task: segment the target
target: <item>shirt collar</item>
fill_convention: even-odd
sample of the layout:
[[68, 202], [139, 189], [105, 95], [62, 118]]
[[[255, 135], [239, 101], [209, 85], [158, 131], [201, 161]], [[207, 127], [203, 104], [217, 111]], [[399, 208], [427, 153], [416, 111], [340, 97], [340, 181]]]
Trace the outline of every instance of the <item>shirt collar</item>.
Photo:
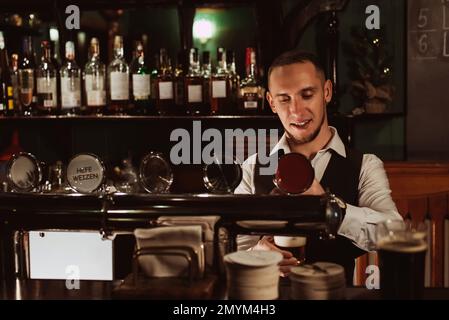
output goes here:
[[[337, 131], [335, 127], [330, 126], [330, 128], [333, 134], [332, 138], [326, 146], [317, 153], [322, 153], [328, 151], [326, 150], [331, 149], [333, 150], [343, 157], [346, 158], [346, 151], [345, 146], [343, 142], [339, 136]], [[280, 140], [278, 142], [271, 151], [270, 156], [274, 154], [276, 152], [281, 149], [283, 149], [284, 153], [290, 153], [291, 151], [286, 138], [286, 134], [284, 133]]]

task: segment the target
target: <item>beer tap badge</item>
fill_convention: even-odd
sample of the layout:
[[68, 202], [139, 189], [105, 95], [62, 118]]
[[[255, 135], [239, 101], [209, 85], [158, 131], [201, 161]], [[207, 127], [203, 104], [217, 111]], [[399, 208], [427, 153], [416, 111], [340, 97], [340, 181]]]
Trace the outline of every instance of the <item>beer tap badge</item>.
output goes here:
[[18, 192], [29, 192], [38, 187], [41, 181], [42, 177], [42, 171], [38, 161], [33, 154], [22, 152], [21, 153], [13, 155], [11, 159], [9, 160], [7, 168], [7, 176], [8, 180], [11, 185], [12, 189]]
[[67, 170], [67, 180], [72, 188], [76, 191], [82, 193], [90, 193], [96, 191], [103, 184], [105, 177], [105, 168], [103, 162], [96, 156], [92, 154], [78, 154], [71, 159], [68, 165]]

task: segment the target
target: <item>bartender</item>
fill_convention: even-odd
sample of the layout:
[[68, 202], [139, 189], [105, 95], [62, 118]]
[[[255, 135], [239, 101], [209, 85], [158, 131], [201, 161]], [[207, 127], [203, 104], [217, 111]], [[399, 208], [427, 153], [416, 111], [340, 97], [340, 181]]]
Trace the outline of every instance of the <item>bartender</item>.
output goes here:
[[[304, 195], [323, 195], [327, 189], [343, 201], [344, 217], [335, 240], [308, 239], [306, 249], [306, 262], [325, 261], [337, 263], [344, 267], [348, 284], [352, 284], [355, 259], [369, 250], [375, 239], [376, 224], [387, 219], [402, 219], [392, 199], [388, 180], [382, 161], [374, 154], [363, 154], [346, 146], [342, 141], [336, 129], [328, 124], [326, 107], [332, 98], [332, 82], [325, 77], [324, 69], [316, 56], [307, 52], [294, 50], [283, 53], [275, 59], [268, 71], [268, 91], [266, 97], [273, 112], [277, 114], [284, 128], [285, 132], [270, 154], [286, 154], [291, 152], [300, 153], [309, 159], [315, 172], [315, 179]], [[273, 193], [274, 184], [266, 184], [267, 177], [259, 173], [260, 166], [256, 153], [243, 162], [243, 178], [235, 193], [240, 194], [262, 194]], [[292, 265], [296, 265], [297, 261], [290, 252], [277, 248], [270, 236], [262, 237], [246, 236], [240, 235], [237, 240], [239, 250], [275, 250], [281, 252], [285, 258], [280, 264], [281, 274], [285, 275]]]

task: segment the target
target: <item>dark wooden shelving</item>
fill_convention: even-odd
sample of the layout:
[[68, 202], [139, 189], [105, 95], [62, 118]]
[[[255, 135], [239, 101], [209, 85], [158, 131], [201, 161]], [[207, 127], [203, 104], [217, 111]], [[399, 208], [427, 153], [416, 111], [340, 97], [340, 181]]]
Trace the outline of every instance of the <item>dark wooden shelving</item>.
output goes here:
[[[184, 1], [174, 0], [116, 0], [112, 1], [108, 0], [73, 0], [69, 1], [65, 0], [23, 0], [19, 1], [15, 0], [2, 0], [0, 3], [0, 10], [5, 9], [12, 11], [16, 10], [19, 11], [44, 11], [55, 6], [55, 4], [60, 7], [71, 5], [78, 5], [82, 10], [93, 9], [131, 8], [142, 6], [175, 6], [180, 4]], [[197, 6], [229, 6], [238, 5], [253, 4], [257, 2], [257, 0], [202, 0], [193, 2]]]
[[42, 35], [38, 28], [34, 28], [25, 26], [17, 26], [5, 24], [0, 23], [0, 30], [4, 31], [4, 32], [13, 34], [18, 35], [23, 35], [38, 36]]
[[359, 121], [380, 120], [385, 120], [390, 119], [396, 117], [404, 117], [405, 115], [404, 113], [400, 112], [386, 112], [382, 113], [371, 113], [373, 114], [366, 113], [359, 115], [355, 115], [349, 114], [344, 116], [353, 121]]
[[[265, 115], [168, 115], [164, 116], [154, 115], [101, 115], [97, 116], [93, 115], [84, 115], [68, 116], [64, 115], [48, 116], [0, 116], [0, 122], [11, 121], [91, 121], [147, 121], [160, 120], [164, 121], [169, 120], [257, 120], [268, 120], [279, 121], [278, 116], [276, 115], [270, 115]], [[398, 117], [404, 117], [405, 113], [396, 113], [363, 114], [359, 115], [342, 115], [342, 118], [355, 121], [383, 120]]]
[[209, 115], [197, 116], [193, 115], [167, 116], [144, 116], [122, 115], [112, 115], [92, 116], [88, 115], [70, 116], [62, 116], [14, 116], [10, 117], [0, 116], [0, 122], [11, 122], [24, 121], [28, 122], [51, 121], [59, 122], [62, 121], [96, 121], [100, 122], [107, 121], [156, 121], [179, 120], [249, 120], [253, 121], [262, 120], [278, 120], [278, 117], [274, 115]]

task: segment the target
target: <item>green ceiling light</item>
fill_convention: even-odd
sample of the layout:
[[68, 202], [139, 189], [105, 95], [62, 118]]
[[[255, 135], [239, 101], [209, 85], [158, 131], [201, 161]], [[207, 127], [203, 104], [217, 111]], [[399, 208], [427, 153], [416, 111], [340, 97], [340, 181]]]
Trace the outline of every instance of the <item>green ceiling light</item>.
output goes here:
[[199, 39], [200, 42], [204, 44], [205, 43], [214, 36], [215, 30], [215, 25], [212, 21], [203, 18], [198, 20], [194, 21], [193, 28], [193, 36], [194, 38]]

